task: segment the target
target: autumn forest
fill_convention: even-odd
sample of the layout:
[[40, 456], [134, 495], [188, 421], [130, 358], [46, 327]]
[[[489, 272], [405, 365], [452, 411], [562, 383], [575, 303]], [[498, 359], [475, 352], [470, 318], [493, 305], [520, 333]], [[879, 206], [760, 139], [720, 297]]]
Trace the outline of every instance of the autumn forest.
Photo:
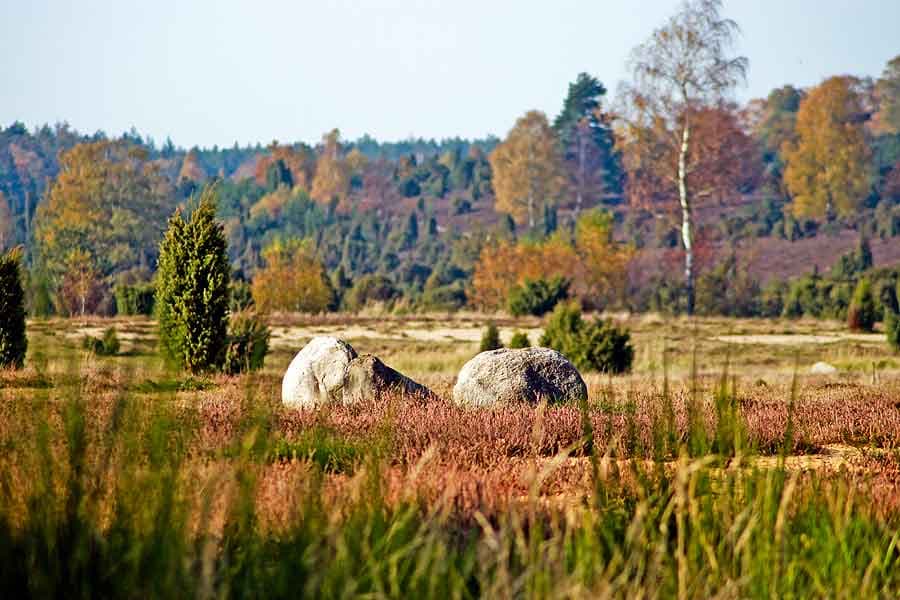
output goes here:
[[[0, 26], [11, 24], [0, 75], [16, 95], [0, 99], [0, 162], [0, 594], [9, 598], [486, 598], [517, 599], [900, 598], [900, 47], [892, 48], [900, 6], [888, 0], [771, 3], [677, 0], [637, 2], [458, 2], [391, 0], [265, 3], [162, 0], [152, 2], [22, 0], [0, 4]], [[78, 123], [137, 124], [121, 134], [40, 122], [58, 113]], [[461, 137], [386, 139], [419, 126]], [[207, 146], [248, 133], [259, 143]]]
[[[217, 213], [227, 235], [234, 303], [253, 304], [265, 311], [355, 311], [374, 305], [407, 311], [508, 310], [511, 295], [525, 286], [578, 299], [586, 308], [741, 316], [824, 316], [844, 319], [859, 278], [870, 278], [880, 302], [895, 310], [900, 227], [900, 56], [891, 59], [879, 75], [837, 74], [808, 89], [787, 84], [742, 105], [733, 99], [750, 66], [734, 49], [739, 24], [724, 20], [705, 25], [710, 39], [699, 40], [692, 62], [666, 51], [674, 45], [662, 28], [630, 54], [631, 80], [611, 91], [600, 74], [575, 73], [555, 115], [529, 110], [503, 138], [381, 141], [368, 137], [346, 141], [335, 128], [314, 144], [276, 140], [266, 145], [185, 149], [144, 137], [134, 130], [118, 136], [78, 133], [64, 123], [32, 129], [16, 121], [0, 131], [0, 250], [24, 245], [30, 315], [121, 314], [152, 311], [152, 290], [160, 240], [169, 216], [178, 208], [190, 211], [198, 191], [211, 184], [217, 192]], [[675, 30], [698, 23], [671, 22]]]

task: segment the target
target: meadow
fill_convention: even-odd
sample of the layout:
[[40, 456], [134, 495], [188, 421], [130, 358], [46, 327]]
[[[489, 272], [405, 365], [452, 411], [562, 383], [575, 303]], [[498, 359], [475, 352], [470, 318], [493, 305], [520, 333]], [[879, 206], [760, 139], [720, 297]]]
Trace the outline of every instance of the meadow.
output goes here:
[[[719, 598], [897, 597], [900, 592], [900, 362], [879, 334], [853, 335], [840, 322], [620, 316], [631, 332], [637, 355], [632, 374], [614, 377], [585, 373], [590, 399], [579, 406], [527, 405], [475, 410], [457, 407], [449, 399], [456, 372], [476, 351], [486, 317], [477, 314], [389, 316], [365, 313], [354, 317], [274, 316], [271, 350], [263, 371], [238, 377], [191, 377], [168, 368], [157, 355], [155, 323], [139, 318], [29, 321], [29, 354], [25, 370], [0, 373], [0, 585], [5, 597], [412, 597]], [[432, 388], [441, 398], [426, 403], [402, 398], [315, 410], [284, 410], [280, 404], [281, 375], [292, 357], [312, 335], [336, 335]], [[82, 337], [115, 327], [122, 345], [118, 356], [100, 357], [82, 351]], [[537, 341], [541, 321], [497, 319], [504, 342], [518, 329]], [[809, 375], [810, 366], [822, 360], [839, 368], [834, 376]]]

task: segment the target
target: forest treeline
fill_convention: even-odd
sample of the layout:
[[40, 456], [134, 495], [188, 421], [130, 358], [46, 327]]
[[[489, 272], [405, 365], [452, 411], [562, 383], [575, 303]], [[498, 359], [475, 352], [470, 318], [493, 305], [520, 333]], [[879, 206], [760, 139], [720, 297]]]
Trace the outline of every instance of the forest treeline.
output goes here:
[[[347, 141], [336, 128], [318, 142], [184, 149], [136, 133], [83, 135], [64, 124], [28, 129], [18, 121], [0, 130], [0, 249], [25, 246], [29, 313], [36, 315], [108, 314], [151, 311], [159, 244], [169, 216], [178, 208], [190, 211], [200, 190], [213, 185], [228, 243], [235, 302], [271, 311], [358, 310], [375, 303], [405, 310], [503, 309], [540, 313], [562, 298], [577, 298], [585, 308], [676, 311], [744, 315], [810, 314], [845, 317], [855, 288], [863, 278], [876, 283], [881, 309], [895, 303], [897, 271], [872, 264], [869, 240], [900, 236], [900, 55], [889, 61], [878, 78], [837, 74], [808, 89], [787, 85], [740, 106], [731, 93], [747, 73], [746, 59], [730, 53], [738, 25], [720, 17], [717, 0], [694, 0], [663, 24], [631, 55], [628, 66], [634, 77], [612, 95], [598, 77], [583, 72], [573, 79], [555, 115], [529, 110], [503, 138], [378, 141], [369, 136]], [[857, 248], [834, 265], [801, 265], [808, 277], [762, 281], [749, 273], [735, 249], [764, 237], [794, 241], [849, 231], [861, 238]]]

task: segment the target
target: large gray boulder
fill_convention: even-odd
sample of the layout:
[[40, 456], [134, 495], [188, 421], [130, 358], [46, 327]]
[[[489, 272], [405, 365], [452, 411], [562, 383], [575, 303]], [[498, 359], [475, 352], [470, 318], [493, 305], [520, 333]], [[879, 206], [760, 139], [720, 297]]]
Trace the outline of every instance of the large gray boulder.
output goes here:
[[426, 400], [435, 398], [434, 394], [426, 387], [416, 382], [388, 366], [375, 356], [370, 354], [366, 354], [357, 357], [350, 361], [345, 370], [343, 386], [343, 402], [348, 403], [354, 403], [366, 400], [377, 400], [386, 395], [396, 394]]
[[309, 407], [342, 400], [342, 390], [346, 368], [357, 355], [356, 351], [347, 343], [335, 337], [314, 337], [294, 358], [283, 377], [282, 388], [282, 404], [292, 408]]
[[522, 349], [504, 349], [482, 352], [466, 363], [461, 370], [453, 390], [453, 399], [457, 404], [475, 406], [489, 406], [519, 402], [535, 403], [544, 400], [548, 402], [567, 402], [587, 399], [587, 387], [575, 366], [560, 353], [548, 348], [526, 348]]

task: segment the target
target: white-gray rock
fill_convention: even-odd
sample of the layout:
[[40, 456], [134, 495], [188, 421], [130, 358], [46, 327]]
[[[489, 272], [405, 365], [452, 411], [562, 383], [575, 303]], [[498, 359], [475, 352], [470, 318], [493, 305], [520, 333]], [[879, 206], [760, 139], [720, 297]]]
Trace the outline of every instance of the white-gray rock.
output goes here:
[[823, 375], [834, 374], [838, 372], [838, 369], [832, 365], [825, 362], [816, 362], [810, 369], [810, 374], [816, 374]]
[[527, 348], [523, 349], [504, 349], [482, 352], [466, 363], [461, 370], [453, 390], [453, 399], [458, 404], [476, 406], [488, 406], [520, 402], [536, 403], [542, 400], [549, 402], [579, 401], [587, 398], [587, 387], [575, 366], [560, 353], [550, 348]]
[[295, 408], [315, 406], [329, 402], [342, 402], [342, 388], [347, 365], [358, 355], [348, 343], [336, 338], [323, 336], [313, 338], [292, 360], [283, 378], [282, 387], [282, 405]]
[[398, 395], [421, 400], [432, 400], [436, 398], [433, 392], [427, 388], [386, 365], [378, 358], [370, 354], [365, 354], [353, 359], [346, 368], [343, 385], [343, 403], [354, 403], [370, 400], [380, 400], [385, 396]]

